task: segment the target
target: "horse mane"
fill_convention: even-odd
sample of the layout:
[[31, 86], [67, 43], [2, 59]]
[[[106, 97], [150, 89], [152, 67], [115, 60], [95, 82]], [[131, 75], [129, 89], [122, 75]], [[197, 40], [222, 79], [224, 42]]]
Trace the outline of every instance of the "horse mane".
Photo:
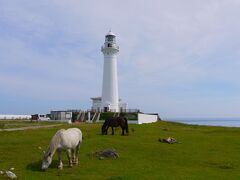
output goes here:
[[49, 145], [47, 150], [45, 154], [45, 156], [53, 156], [53, 155], [55, 152], [61, 140], [61, 135], [62, 131], [66, 131], [63, 129], [59, 130], [58, 130], [54, 136], [52, 138]]

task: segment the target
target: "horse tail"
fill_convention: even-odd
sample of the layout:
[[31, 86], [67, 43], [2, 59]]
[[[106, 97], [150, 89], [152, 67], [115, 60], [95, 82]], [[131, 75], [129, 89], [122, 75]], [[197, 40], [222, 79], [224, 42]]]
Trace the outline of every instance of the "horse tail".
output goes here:
[[124, 118], [125, 122], [126, 132], [128, 135], [128, 122], [127, 118]]
[[80, 129], [78, 129], [79, 131], [79, 145], [82, 143], [83, 139], [83, 135]]

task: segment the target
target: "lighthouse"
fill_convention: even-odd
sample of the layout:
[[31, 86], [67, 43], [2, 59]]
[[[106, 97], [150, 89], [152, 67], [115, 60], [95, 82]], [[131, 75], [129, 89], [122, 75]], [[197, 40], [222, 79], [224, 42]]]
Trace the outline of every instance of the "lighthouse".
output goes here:
[[119, 51], [119, 47], [116, 42], [116, 35], [110, 31], [105, 35], [105, 40], [104, 44], [101, 48], [101, 52], [102, 52], [104, 57], [103, 68], [102, 90], [102, 96], [98, 97], [92, 97], [92, 106], [91, 110], [95, 112], [126, 112], [127, 108], [128, 108], [128, 104], [124, 102], [119, 98], [118, 89], [118, 83], [117, 62], [117, 56]]
[[104, 44], [101, 49], [102, 52], [104, 57], [103, 75], [102, 88], [102, 100], [101, 102], [102, 110], [106, 112], [107, 111], [119, 112], [119, 104], [118, 85], [117, 64], [117, 56], [119, 51], [119, 47], [116, 42], [116, 35], [110, 31], [105, 35], [105, 40]]

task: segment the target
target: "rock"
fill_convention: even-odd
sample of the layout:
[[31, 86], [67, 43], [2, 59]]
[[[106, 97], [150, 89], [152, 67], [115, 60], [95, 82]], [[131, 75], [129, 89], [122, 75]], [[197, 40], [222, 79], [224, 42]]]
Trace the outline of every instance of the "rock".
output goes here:
[[12, 171], [16, 168], [10, 168], [11, 172]]
[[168, 143], [168, 144], [179, 143], [175, 138], [169, 137], [167, 138], [159, 139], [159, 142]]
[[16, 179], [17, 177], [14, 173], [10, 171], [6, 171], [5, 173], [7, 177], [9, 177], [11, 179]]
[[3, 175], [5, 173], [2, 171], [0, 171], [0, 174]]
[[113, 158], [118, 158], [119, 156], [117, 152], [115, 151], [117, 150], [111, 149], [107, 149], [103, 150], [95, 152], [95, 155], [101, 159], [101, 160], [105, 158], [110, 158], [108, 157]]
[[100, 155], [99, 160], [101, 160], [105, 159], [105, 158], [101, 156]]

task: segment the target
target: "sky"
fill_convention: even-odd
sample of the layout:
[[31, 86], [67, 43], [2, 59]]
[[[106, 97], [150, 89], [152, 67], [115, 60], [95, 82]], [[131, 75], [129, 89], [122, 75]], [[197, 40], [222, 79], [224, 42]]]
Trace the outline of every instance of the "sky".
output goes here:
[[48, 113], [52, 110], [79, 109], [86, 110], [91, 108], [91, 97], [101, 96], [103, 65], [103, 56], [100, 49], [104, 42], [105, 35], [110, 29], [115, 33], [120, 50], [118, 57], [119, 96], [133, 109], [137, 108], [146, 113], [158, 113], [164, 119], [185, 117], [183, 118], [235, 118], [240, 117], [240, 17], [240, 0], [168, 0], [100, 0], [43, 0], [39, 1], [25, 0], [0, 0], [0, 114], [21, 114]]

